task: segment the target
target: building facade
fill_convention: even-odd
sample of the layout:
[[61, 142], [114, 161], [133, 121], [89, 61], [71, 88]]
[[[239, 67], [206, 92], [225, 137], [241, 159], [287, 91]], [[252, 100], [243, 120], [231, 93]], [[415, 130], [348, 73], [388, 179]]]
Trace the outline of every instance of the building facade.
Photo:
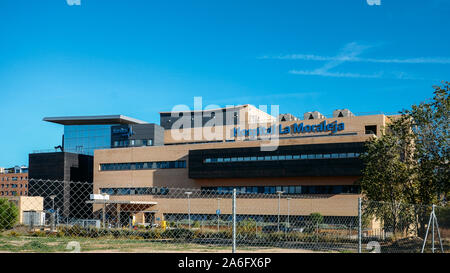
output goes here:
[[112, 147], [130, 147], [158, 145], [159, 141], [154, 138], [162, 134], [159, 126], [121, 115], [100, 116], [46, 117], [43, 121], [63, 125], [64, 131], [62, 142], [55, 147], [55, 151], [47, 152], [37, 152], [29, 154], [29, 192], [31, 196], [40, 196], [44, 198], [44, 210], [57, 209], [63, 217], [87, 219], [92, 218], [92, 206], [86, 202], [92, 192], [93, 172], [93, 154], [95, 149], [108, 149]]
[[[170, 193], [176, 189], [196, 189], [218, 198], [228, 198], [235, 187], [240, 194], [255, 194], [255, 198], [246, 198], [239, 201], [241, 205], [246, 207], [246, 214], [262, 217], [258, 204], [276, 203], [277, 199], [266, 199], [261, 196], [282, 192], [283, 196], [296, 195], [312, 195], [321, 198], [300, 198], [291, 200], [291, 214], [300, 216], [318, 212], [325, 216], [342, 217], [357, 217], [357, 201], [360, 191], [357, 182], [361, 174], [362, 163], [358, 156], [364, 152], [364, 142], [370, 138], [381, 135], [386, 124], [391, 120], [389, 116], [381, 115], [354, 116], [349, 110], [337, 110], [330, 119], [317, 112], [304, 113], [305, 120], [293, 120], [276, 123], [277, 118], [267, 119], [266, 113], [260, 115], [263, 122], [253, 123], [247, 118], [242, 123], [231, 124], [220, 122], [214, 126], [186, 126], [180, 130], [174, 123], [164, 125], [164, 145], [148, 147], [131, 147], [119, 149], [103, 149], [95, 151], [94, 162], [94, 193], [110, 194], [110, 204], [116, 212], [123, 211], [124, 203], [129, 209], [128, 217], [134, 217], [138, 223], [143, 223], [149, 219], [169, 220], [172, 215], [186, 215], [186, 202], [180, 198], [174, 198]], [[207, 205], [208, 200], [196, 199], [206, 217], [215, 216], [216, 207]], [[224, 202], [223, 214], [231, 213], [231, 202]], [[139, 204], [147, 204], [141, 209], [130, 209], [130, 203]], [[167, 112], [161, 113], [162, 121], [167, 120]], [[268, 211], [263, 214], [272, 215], [276, 212]], [[244, 111], [240, 116], [250, 116]], [[193, 119], [188, 115], [187, 124]], [[200, 124], [206, 125], [201, 117]], [[94, 210], [101, 208], [94, 205]], [[117, 215], [117, 219], [125, 217]]]
[[28, 196], [28, 168], [24, 166], [17, 166], [10, 168], [3, 169], [0, 173], [0, 197], [5, 196]]

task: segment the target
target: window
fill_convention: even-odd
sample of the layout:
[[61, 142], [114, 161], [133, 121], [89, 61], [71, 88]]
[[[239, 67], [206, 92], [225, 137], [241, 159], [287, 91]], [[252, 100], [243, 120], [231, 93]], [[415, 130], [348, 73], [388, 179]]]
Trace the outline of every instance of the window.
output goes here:
[[255, 156], [240, 157], [224, 158], [206, 158], [202, 161], [205, 163], [212, 163], [233, 162], [244, 162], [267, 161], [275, 161], [298, 160], [305, 160], [328, 159], [333, 158], [331, 159], [348, 158], [355, 158], [359, 157], [359, 153], [348, 152], [350, 153], [314, 153], [298, 155], [277, 155]]
[[133, 170], [154, 169], [158, 169], [181, 168], [186, 168], [186, 161], [164, 161], [162, 162], [147, 162], [125, 163], [112, 163], [100, 164], [100, 170], [103, 171], [107, 171], [128, 170]]
[[377, 125], [368, 125], [366, 126], [365, 127], [365, 134], [372, 134], [376, 135], [377, 133]]

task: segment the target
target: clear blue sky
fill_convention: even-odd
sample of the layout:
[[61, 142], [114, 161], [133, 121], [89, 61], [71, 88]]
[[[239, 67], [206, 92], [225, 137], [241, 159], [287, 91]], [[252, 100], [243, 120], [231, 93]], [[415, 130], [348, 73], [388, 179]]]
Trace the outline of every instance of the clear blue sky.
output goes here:
[[434, 85], [450, 78], [450, 0], [436, 0], [381, 0], [381, 6], [370, 6], [363, 0], [316, 0], [312, 1], [254, 0], [155, 1], [151, 0], [81, 0], [81, 5], [68, 5], [65, 0], [1, 0], [0, 5], [0, 112], [1, 119], [0, 150], [0, 166], [8, 167], [17, 164], [28, 164], [28, 153], [41, 149], [50, 149], [60, 143], [62, 126], [42, 122], [44, 116], [123, 114], [151, 122], [159, 122], [158, 111], [167, 111], [177, 104], [193, 105], [193, 96], [202, 96], [204, 105], [215, 104], [222, 106], [233, 104], [279, 104], [281, 112], [288, 112], [299, 115], [306, 111], [317, 110], [328, 115], [336, 108], [348, 108], [356, 113], [378, 111], [392, 113], [431, 97]]

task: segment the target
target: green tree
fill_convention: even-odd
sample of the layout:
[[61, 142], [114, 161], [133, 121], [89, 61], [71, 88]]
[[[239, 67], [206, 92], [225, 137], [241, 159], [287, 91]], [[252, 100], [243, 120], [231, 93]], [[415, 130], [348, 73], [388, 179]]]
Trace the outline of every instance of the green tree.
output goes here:
[[418, 163], [417, 176], [420, 188], [412, 198], [412, 202], [423, 204], [429, 204], [448, 199], [450, 191], [449, 168], [450, 156], [449, 146], [450, 108], [450, 101], [449, 96], [450, 92], [450, 82], [444, 82], [442, 86], [435, 86], [434, 96], [431, 101], [423, 102], [418, 105], [413, 105], [411, 110], [405, 110], [403, 114], [411, 117], [412, 122], [411, 127], [415, 137], [414, 141], [416, 149], [415, 157]]
[[0, 230], [5, 230], [12, 229], [13, 227], [17, 222], [19, 213], [17, 208], [15, 204], [3, 198], [0, 198]]
[[385, 134], [378, 138], [371, 138], [366, 144], [366, 152], [361, 157], [364, 163], [364, 167], [360, 183], [362, 192], [366, 201], [364, 211], [382, 220], [385, 225], [391, 227], [394, 232], [407, 231], [414, 225], [419, 235], [423, 235], [430, 206], [407, 206], [406, 204], [430, 205], [438, 203], [449, 195], [449, 152], [448, 148], [449, 138], [449, 83], [445, 82], [442, 87], [436, 86], [433, 99], [427, 102], [423, 102], [418, 105], [413, 105], [410, 110], [403, 110], [400, 115], [391, 117], [391, 121], [385, 129]]
[[317, 226], [323, 223], [323, 216], [319, 213], [312, 213], [308, 216], [310, 216], [311, 223], [315, 226]]

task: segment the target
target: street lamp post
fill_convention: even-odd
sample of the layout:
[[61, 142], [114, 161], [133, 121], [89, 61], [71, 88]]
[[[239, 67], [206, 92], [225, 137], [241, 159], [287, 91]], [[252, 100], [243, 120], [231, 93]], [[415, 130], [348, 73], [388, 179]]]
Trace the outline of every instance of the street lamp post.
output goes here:
[[190, 194], [191, 196], [192, 192], [185, 192], [186, 196], [187, 194], [188, 202], [188, 226], [190, 230], [191, 228], [191, 224], [190, 209]]
[[55, 208], [54, 204], [54, 200], [56, 197], [56, 195], [51, 195], [50, 198], [52, 201], [52, 230], [55, 230], [55, 215], [54, 206]]
[[221, 198], [217, 198], [218, 204], [217, 219], [217, 230], [219, 233], [220, 229], [219, 227], [220, 213], [220, 202]]
[[290, 212], [290, 202], [291, 198], [287, 198], [287, 225], [288, 229], [290, 226], [290, 218], [289, 220]]
[[103, 228], [106, 228], [106, 195], [108, 195], [104, 192], [102, 193], [101, 193], [103, 197], [103, 203], [104, 201], [103, 205], [102, 216]]
[[277, 229], [278, 233], [280, 230], [280, 204], [281, 194], [283, 194], [283, 191], [279, 191], [275, 192], [278, 194], [278, 214]]

